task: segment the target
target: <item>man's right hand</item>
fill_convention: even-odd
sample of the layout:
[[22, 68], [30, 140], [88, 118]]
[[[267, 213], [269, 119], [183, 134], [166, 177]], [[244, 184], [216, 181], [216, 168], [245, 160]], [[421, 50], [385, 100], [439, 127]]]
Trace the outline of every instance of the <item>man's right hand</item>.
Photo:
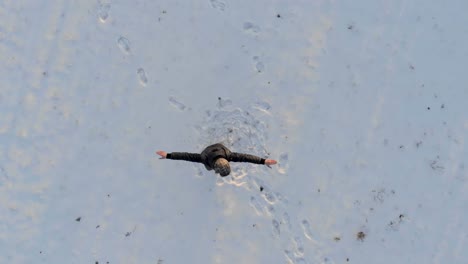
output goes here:
[[167, 153], [164, 151], [158, 151], [155, 153], [161, 156], [160, 160], [161, 159], [166, 159]]
[[275, 160], [270, 159], [266, 159], [265, 161], [265, 165], [272, 165], [277, 164], [277, 161]]

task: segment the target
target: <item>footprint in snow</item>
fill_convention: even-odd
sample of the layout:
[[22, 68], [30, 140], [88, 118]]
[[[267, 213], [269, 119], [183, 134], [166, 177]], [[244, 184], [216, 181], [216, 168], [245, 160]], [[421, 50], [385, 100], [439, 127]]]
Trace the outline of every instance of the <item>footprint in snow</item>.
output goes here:
[[307, 264], [308, 262], [302, 257], [296, 257], [292, 252], [288, 250], [284, 250], [285, 256], [287, 260], [290, 264]]
[[178, 109], [182, 111], [183, 111], [187, 108], [186, 107], [183, 103], [180, 102], [175, 98], [171, 96], [170, 98], [169, 96], [169, 102]]
[[98, 17], [101, 22], [104, 23], [106, 22], [109, 16], [109, 12], [111, 7], [111, 5], [107, 3], [101, 3], [98, 9]]
[[304, 232], [304, 234], [308, 239], [313, 241], [312, 231], [311, 230], [310, 223], [306, 220], [302, 220], [301, 224]]
[[269, 215], [272, 217], [275, 216], [276, 210], [275, 212], [275, 208], [271, 205], [269, 203], [266, 207], [265, 205], [265, 210], [268, 214]]
[[282, 221], [289, 231], [290, 229], [291, 231], [291, 226], [290, 217], [288, 213], [286, 212], [283, 213]]
[[266, 113], [269, 113], [270, 109], [271, 109], [271, 105], [267, 102], [263, 101], [259, 101], [255, 103], [253, 107], [256, 109]]
[[264, 72], [265, 68], [265, 66], [263, 62], [259, 60], [259, 57], [258, 56], [254, 56], [253, 58], [255, 65], [255, 70], [259, 73]]
[[260, 33], [260, 28], [256, 25], [251, 22], [244, 22], [243, 25], [243, 30], [248, 33], [252, 33], [257, 34], [259, 31]]
[[305, 255], [304, 254], [304, 248], [303, 243], [300, 237], [296, 236], [295, 238], [294, 236], [294, 241], [295, 249], [296, 249], [295, 251], [296, 255], [301, 256]]
[[275, 237], [279, 237], [280, 235], [280, 226], [279, 222], [275, 219], [273, 219], [272, 222], [273, 232]]
[[274, 193], [273, 193], [269, 191], [263, 191], [262, 193], [262, 197], [263, 197], [265, 201], [271, 204], [275, 204], [277, 200], [277, 199]]
[[288, 261], [290, 264], [294, 264], [295, 262], [295, 257], [292, 252], [288, 250], [284, 250], [285, 256]]
[[263, 63], [264, 62], [257, 62], [255, 66], [256, 69], [258, 73], [260, 73], [264, 72], [265, 68], [265, 67]]
[[224, 11], [226, 6], [227, 5], [223, 2], [219, 0], [210, 0], [211, 5], [212, 7], [221, 11]]
[[119, 47], [124, 54], [130, 54], [131, 49], [130, 48], [130, 41], [126, 38], [122, 36], [117, 40], [117, 43]]
[[141, 85], [146, 86], [148, 82], [147, 76], [145, 70], [142, 68], [138, 68], [137, 71], [137, 75], [139, 80], [141, 84]]

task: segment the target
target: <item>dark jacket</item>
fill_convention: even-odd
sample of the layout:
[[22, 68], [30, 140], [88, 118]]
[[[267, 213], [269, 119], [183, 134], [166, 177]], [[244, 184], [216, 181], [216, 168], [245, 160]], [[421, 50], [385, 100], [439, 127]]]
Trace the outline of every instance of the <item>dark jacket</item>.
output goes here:
[[215, 161], [219, 158], [224, 158], [229, 161], [236, 162], [248, 162], [258, 164], [265, 164], [265, 159], [257, 156], [247, 154], [232, 152], [226, 147], [220, 143], [208, 146], [204, 149], [201, 154], [194, 153], [180, 152], [176, 152], [168, 153], [166, 157], [167, 159], [180, 160], [203, 163], [208, 170], [213, 169]]

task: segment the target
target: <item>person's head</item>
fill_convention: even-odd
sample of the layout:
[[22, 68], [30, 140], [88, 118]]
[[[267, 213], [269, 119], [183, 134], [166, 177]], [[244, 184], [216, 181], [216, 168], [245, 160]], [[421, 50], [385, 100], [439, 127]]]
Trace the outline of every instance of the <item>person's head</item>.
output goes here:
[[223, 177], [228, 176], [230, 173], [230, 167], [229, 163], [226, 159], [222, 158], [218, 158], [215, 162], [214, 164], [214, 168], [215, 172], [220, 174]]

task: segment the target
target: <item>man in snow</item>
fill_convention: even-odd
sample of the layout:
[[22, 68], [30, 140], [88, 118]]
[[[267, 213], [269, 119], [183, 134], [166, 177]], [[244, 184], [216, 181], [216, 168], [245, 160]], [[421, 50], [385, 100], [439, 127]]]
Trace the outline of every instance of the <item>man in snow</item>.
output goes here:
[[215, 170], [215, 173], [219, 174], [223, 177], [230, 175], [230, 168], [229, 161], [236, 162], [248, 162], [258, 164], [263, 164], [268, 166], [273, 165], [277, 163], [277, 161], [271, 159], [267, 159], [261, 158], [257, 156], [246, 154], [232, 152], [226, 147], [220, 143], [208, 146], [204, 149], [201, 154], [196, 153], [178, 152], [167, 153], [163, 151], [157, 151], [156, 153], [161, 156], [160, 160], [161, 159], [186, 160], [187, 161], [203, 163], [207, 170]]

